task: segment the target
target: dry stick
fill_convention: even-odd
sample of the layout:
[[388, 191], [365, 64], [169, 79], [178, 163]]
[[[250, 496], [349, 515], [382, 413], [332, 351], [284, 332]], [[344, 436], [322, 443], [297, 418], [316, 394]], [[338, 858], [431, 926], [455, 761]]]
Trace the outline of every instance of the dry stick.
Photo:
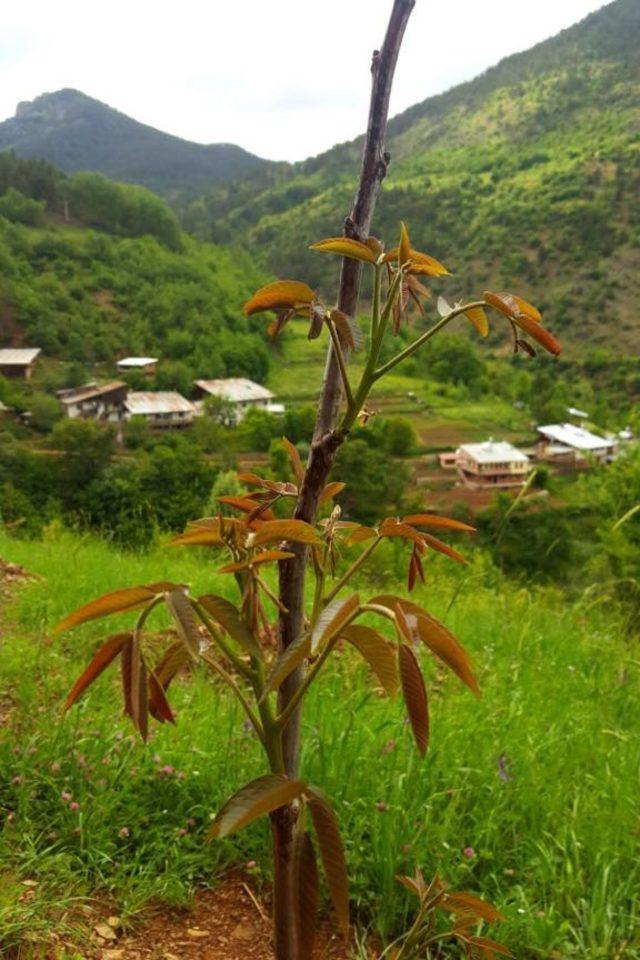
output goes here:
[[[393, 77], [401, 43], [415, 0], [394, 0], [392, 11], [382, 49], [374, 52], [372, 62], [372, 86], [369, 115], [359, 183], [352, 210], [344, 224], [345, 236], [363, 241], [367, 239], [380, 185], [386, 173], [390, 157], [383, 149]], [[342, 392], [341, 374], [334, 349], [329, 346], [313, 440], [293, 517], [315, 523], [319, 497], [324, 487], [338, 449], [345, 437], [335, 429]], [[279, 583], [280, 599], [289, 612], [280, 616], [280, 649], [286, 649], [302, 632], [304, 613], [304, 586], [307, 551], [303, 545], [294, 544], [289, 546], [295, 556], [280, 563]], [[361, 265], [358, 261], [344, 258], [342, 265], [337, 301], [337, 308], [351, 317], [356, 314], [361, 276]], [[299, 756], [299, 709], [283, 732], [283, 749], [286, 771], [289, 776], [297, 776]], [[293, 672], [281, 686], [279, 694], [279, 710], [284, 710], [302, 681], [303, 671], [299, 669]]]

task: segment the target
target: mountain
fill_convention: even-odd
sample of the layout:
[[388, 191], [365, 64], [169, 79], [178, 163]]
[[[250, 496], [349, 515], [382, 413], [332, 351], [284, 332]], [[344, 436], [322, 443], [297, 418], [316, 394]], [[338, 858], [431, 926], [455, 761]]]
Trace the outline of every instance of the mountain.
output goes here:
[[142, 185], [169, 198], [204, 192], [217, 184], [236, 180], [268, 167], [268, 162], [232, 144], [201, 145], [170, 135], [138, 122], [101, 102], [73, 89], [64, 89], [53, 93], [46, 93], [29, 102], [19, 103], [14, 117], [0, 123], [0, 150], [13, 150], [18, 156], [43, 158], [68, 173], [83, 170], [98, 171], [113, 179]]
[[[567, 30], [525, 52], [508, 57], [476, 79], [413, 106], [390, 122], [388, 144], [393, 160], [378, 206], [373, 232], [394, 244], [400, 218], [407, 220], [415, 245], [443, 260], [456, 275], [446, 288], [454, 298], [490, 286], [516, 289], [545, 309], [549, 324], [571, 348], [589, 344], [640, 353], [637, 312], [640, 279], [640, 1], [616, 0]], [[268, 169], [243, 182], [224, 185], [187, 205], [182, 222], [195, 233], [220, 242], [244, 242], [273, 273], [307, 279], [331, 292], [336, 264], [306, 250], [311, 241], [337, 233], [351, 202], [363, 141], [359, 138], [290, 168]]]

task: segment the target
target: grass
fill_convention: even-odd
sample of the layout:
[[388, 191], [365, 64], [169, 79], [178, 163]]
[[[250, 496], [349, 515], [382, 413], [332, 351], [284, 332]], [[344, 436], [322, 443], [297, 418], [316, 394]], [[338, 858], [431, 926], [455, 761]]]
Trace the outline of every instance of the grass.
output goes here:
[[[362, 926], [389, 935], [403, 925], [408, 904], [393, 876], [419, 865], [495, 902], [509, 917], [499, 935], [519, 958], [640, 958], [637, 735], [640, 707], [637, 651], [623, 638], [615, 610], [565, 600], [559, 592], [519, 588], [502, 580], [480, 552], [460, 577], [437, 558], [418, 601], [445, 620], [474, 655], [483, 692], [479, 702], [423, 656], [431, 696], [432, 742], [425, 762], [416, 757], [399, 703], [381, 699], [359, 662], [340, 654], [310, 697], [305, 716], [304, 774], [332, 797], [345, 838], [355, 913]], [[0, 648], [0, 704], [8, 719], [0, 746], [0, 875], [0, 926], [5, 947], [39, 939], [56, 898], [110, 893], [127, 919], [153, 897], [183, 903], [196, 883], [211, 882], [228, 863], [256, 859], [256, 877], [268, 879], [268, 834], [262, 823], [225, 842], [204, 845], [203, 832], [216, 808], [239, 784], [263, 770], [256, 745], [233, 702], [198, 673], [171, 694], [179, 716], [177, 728], [156, 727], [147, 747], [138, 743], [121, 715], [116, 673], [111, 669], [65, 719], [60, 714], [61, 699], [106, 628], [97, 623], [52, 640], [49, 628], [63, 613], [109, 588], [167, 577], [194, 583], [195, 589], [221, 588], [204, 555], [164, 549], [142, 557], [116, 553], [103, 543], [54, 532], [42, 543], [17, 542], [0, 533], [0, 556], [22, 564], [41, 578], [21, 588], [9, 609]], [[372, 592], [398, 582], [398, 554], [391, 548], [376, 566]], [[24, 879], [37, 881], [33, 898], [24, 898]]]
[[[454, 446], [461, 442], [487, 439], [491, 435], [510, 440], [529, 440], [531, 415], [527, 410], [516, 408], [507, 401], [494, 396], [472, 399], [464, 386], [445, 385], [434, 380], [393, 371], [386, 376], [379, 387], [374, 387], [368, 406], [386, 416], [402, 416], [410, 421], [424, 447], [436, 449]], [[307, 337], [308, 324], [302, 321], [290, 323], [278, 342], [272, 361], [268, 385], [285, 404], [293, 406], [314, 401], [321, 381], [325, 352], [317, 341], [309, 341]], [[362, 370], [362, 354], [351, 355], [349, 370], [352, 383], [357, 383]]]

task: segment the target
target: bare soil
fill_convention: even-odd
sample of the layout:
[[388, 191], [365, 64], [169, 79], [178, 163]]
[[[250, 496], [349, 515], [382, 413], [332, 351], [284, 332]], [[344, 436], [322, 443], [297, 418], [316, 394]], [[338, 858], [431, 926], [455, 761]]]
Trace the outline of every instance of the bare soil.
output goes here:
[[[118, 929], [109, 928], [108, 917], [95, 922], [90, 942], [82, 951], [83, 957], [99, 960], [273, 960], [271, 940], [272, 927], [268, 897], [260, 896], [242, 874], [231, 874], [215, 889], [198, 892], [191, 909], [154, 908], [133, 931], [120, 935]], [[328, 922], [323, 921], [317, 934], [314, 960], [346, 960], [354, 954]]]

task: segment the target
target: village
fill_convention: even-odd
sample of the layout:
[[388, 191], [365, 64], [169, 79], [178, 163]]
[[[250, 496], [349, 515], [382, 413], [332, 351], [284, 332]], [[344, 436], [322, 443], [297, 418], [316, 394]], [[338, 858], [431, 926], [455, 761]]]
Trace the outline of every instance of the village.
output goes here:
[[[603, 436], [586, 427], [589, 412], [568, 406], [566, 422], [535, 425], [536, 442], [519, 447], [507, 440], [490, 437], [480, 442], [463, 442], [454, 448], [439, 451], [433, 459], [442, 474], [445, 485], [465, 488], [470, 491], [510, 490], [515, 492], [529, 484], [537, 464], [544, 464], [558, 474], [612, 462], [635, 437], [629, 428]], [[118, 442], [122, 442], [122, 425], [135, 418], [145, 422], [152, 431], [179, 430], [190, 427], [198, 417], [214, 413], [220, 423], [232, 428], [238, 425], [250, 409], [259, 409], [275, 416], [284, 415], [285, 407], [268, 388], [245, 377], [193, 380], [192, 400], [175, 390], [133, 390], [125, 380], [91, 381], [75, 387], [55, 391], [63, 416], [70, 419], [87, 419], [113, 424], [116, 428]], [[30, 380], [42, 352], [39, 347], [0, 349], [0, 375], [10, 379]], [[154, 379], [160, 359], [152, 356], [127, 356], [115, 361], [114, 372], [123, 375], [133, 373], [150, 380]], [[10, 417], [11, 411], [6, 408], [0, 414]]]

